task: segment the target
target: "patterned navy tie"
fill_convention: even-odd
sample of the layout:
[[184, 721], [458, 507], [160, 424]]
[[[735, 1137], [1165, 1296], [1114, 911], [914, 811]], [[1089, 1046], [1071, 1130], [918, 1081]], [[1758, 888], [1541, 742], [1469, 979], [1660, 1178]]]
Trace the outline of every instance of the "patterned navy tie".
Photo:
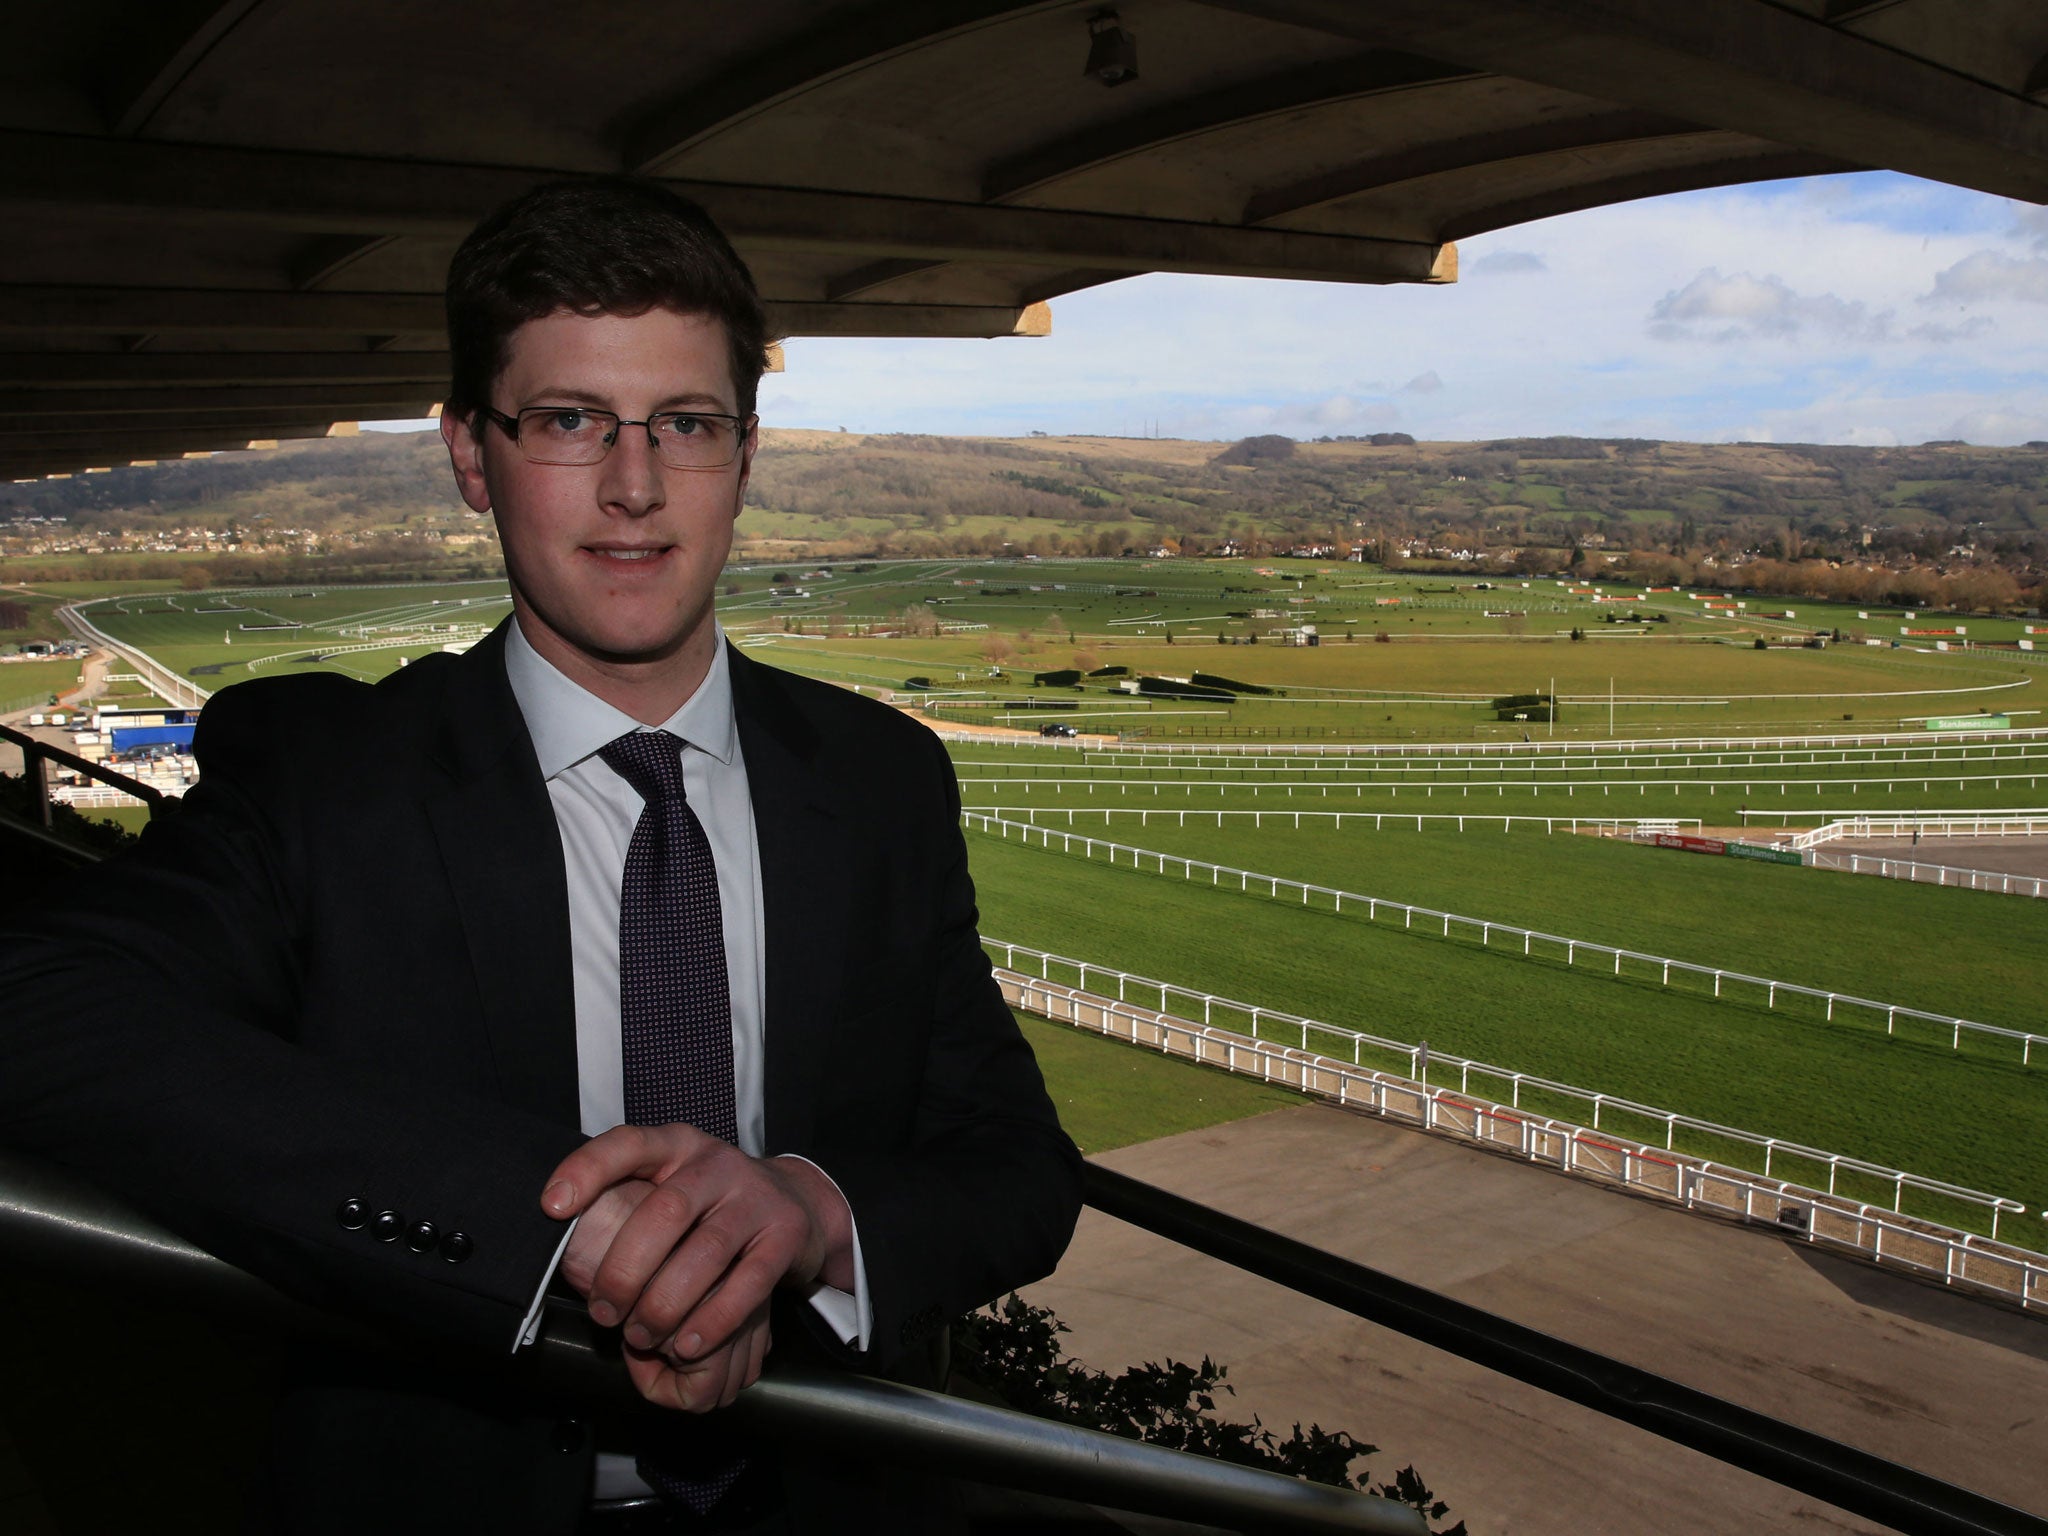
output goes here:
[[684, 1123], [737, 1144], [730, 998], [716, 872], [706, 834], [686, 799], [678, 739], [664, 732], [642, 731], [622, 736], [602, 749], [601, 755], [642, 797], [644, 804], [628, 847], [620, 904], [620, 988], [625, 1122], [642, 1126]]
[[[625, 1122], [643, 1126], [685, 1123], [737, 1145], [730, 996], [715, 864], [703, 827], [687, 802], [678, 739], [662, 731], [636, 731], [610, 742], [599, 755], [639, 793], [644, 803], [628, 847], [620, 900], [620, 1006]], [[709, 1426], [694, 1426], [691, 1438], [671, 1441], [638, 1457], [637, 1472], [665, 1497], [703, 1515], [737, 1483], [748, 1464], [726, 1435]]]

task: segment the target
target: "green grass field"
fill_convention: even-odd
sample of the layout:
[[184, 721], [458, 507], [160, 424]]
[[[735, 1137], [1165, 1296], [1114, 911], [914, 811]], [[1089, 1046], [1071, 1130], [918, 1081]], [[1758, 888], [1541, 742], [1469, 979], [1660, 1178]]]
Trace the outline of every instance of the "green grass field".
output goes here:
[[[1760, 727], [1791, 730], [1895, 727], [1909, 717], [2028, 707], [2035, 664], [2017, 651], [1938, 654], [1890, 648], [1902, 615], [1809, 606], [1793, 621], [1762, 616], [1785, 610], [1761, 599], [1739, 620], [1703, 618], [1699, 600], [1657, 592], [1638, 604], [1594, 603], [1592, 596], [1643, 595], [1639, 589], [1543, 581], [1478, 584], [1310, 561], [1134, 561], [988, 562], [933, 560], [829, 565], [746, 563], [726, 571], [719, 611], [730, 632], [776, 664], [854, 686], [900, 689], [910, 677], [930, 677], [960, 717], [1009, 723], [1039, 719], [1048, 707], [1093, 729], [1146, 733], [1149, 738], [1460, 739], [1627, 733], [1676, 737]], [[323, 668], [371, 680], [505, 612], [503, 582], [189, 593], [141, 583], [87, 609], [91, 620], [211, 688], [278, 668]], [[1099, 681], [1081, 691], [1032, 689], [1031, 674], [1074, 666], [1076, 657], [1169, 677], [1206, 671], [1285, 692], [1218, 703], [1130, 698]], [[1556, 693], [1560, 720], [1531, 726], [1496, 720], [1491, 700], [1510, 693]], [[1788, 639], [1835, 628], [1883, 642], [1818, 650], [1753, 649], [1756, 634]], [[1328, 642], [1316, 648], [1215, 643], [1313, 622]], [[873, 632], [900, 628], [906, 611], [961, 630], [929, 639]], [[1981, 619], [1963, 626], [1984, 639], [2018, 638], [2017, 621]], [[1609, 624], [1610, 615], [1642, 609], [1666, 624]], [[1400, 643], [1371, 644], [1375, 628]], [[304, 629], [243, 628], [290, 622]]]
[[[1887, 1038], [1881, 1026], [1813, 1018], [1662, 988], [1652, 981], [1533, 963], [1516, 952], [1424, 938], [1387, 926], [1055, 854], [976, 834], [969, 841], [987, 935], [1398, 1040], [1427, 1039], [1431, 1048], [2042, 1205], [2048, 1183], [2033, 1152], [2048, 1131], [2048, 1101], [2039, 1072], [1977, 1048], [1952, 1053], [1944, 1040]], [[1583, 1108], [1526, 1098], [1529, 1108], [1578, 1118]], [[1725, 1146], [1690, 1146], [1682, 1134], [1678, 1146], [1736, 1160]], [[1968, 1213], [1922, 1206], [1921, 1213], [1965, 1222]], [[1406, 1056], [1373, 1061], [1365, 1064], [1403, 1071]]]
[[52, 697], [77, 685], [82, 663], [74, 658], [47, 661], [14, 661], [0, 664], [0, 708], [15, 705], [22, 708], [37, 708], [49, 702]]
[[[2014, 1027], [2038, 1028], [2035, 979], [2048, 961], [2048, 910], [2009, 898], [1721, 860], [1531, 830], [1287, 826], [1292, 810], [1567, 818], [1686, 817], [1717, 825], [1817, 818], [1818, 811], [2034, 806], [2048, 790], [2048, 747], [2014, 735], [1868, 746], [1677, 747], [1689, 739], [1896, 732], [1927, 716], [1998, 712], [2032, 725], [2038, 663], [2025, 653], [1895, 648], [1904, 615], [1812, 604], [1753, 599], [1739, 618], [1709, 618], [1683, 593], [1607, 605], [1552, 581], [1494, 587], [1312, 562], [926, 561], [819, 567], [796, 560], [729, 569], [719, 609], [729, 632], [761, 660], [876, 692], [929, 676], [955, 718], [1030, 724], [1046, 718], [1183, 746], [1180, 752], [1050, 750], [1033, 741], [953, 746], [967, 805], [1009, 806], [1122, 843]], [[969, 837], [987, 934], [1717, 1122], [2028, 1201], [2048, 1203], [2035, 1151], [2048, 1131], [2048, 1090], [2006, 1042], [1949, 1043], [1903, 1023], [1895, 1039], [1867, 1019], [1673, 985], [1462, 943], [975, 835]], [[94, 609], [93, 620], [210, 686], [313, 666], [373, 677], [505, 612], [503, 584], [189, 594], [161, 591]], [[1028, 1025], [1076, 1139], [1096, 1151], [1295, 1101], [1261, 1086], [1034, 1022]], [[1217, 703], [1031, 687], [1031, 673], [1075, 666], [1076, 657], [1157, 675], [1216, 674], [1276, 691]], [[1559, 722], [1495, 720], [1496, 696], [1556, 692]], [[1306, 620], [1328, 637], [1316, 648], [1215, 643]], [[1400, 755], [1330, 758], [1285, 750], [1304, 740], [1399, 743]], [[1882, 643], [1756, 651], [1756, 635], [1787, 641], [1834, 628]], [[1751, 1151], [1703, 1133], [1679, 1133], [1679, 1148], [1754, 1167]], [[909, 610], [961, 629], [926, 639], [883, 634]], [[1909, 1194], [1909, 1211], [1983, 1229], [1972, 1210]], [[1525, 1109], [1584, 1121], [1583, 1103], [1525, 1088]], [[1664, 1127], [1608, 1109], [1609, 1129], [1661, 1141]], [[2017, 639], [2017, 621], [1968, 619], [1972, 639]], [[1661, 752], [1599, 745], [1609, 734], [1674, 742]], [[1230, 757], [1187, 750], [1211, 739], [1266, 747]], [[1200, 817], [1217, 809], [1264, 811], [1265, 826]], [[1508, 755], [1408, 746], [1509, 742]], [[2005, 1227], [2007, 1237], [2044, 1247], [2031, 1216]], [[1664, 613], [1667, 623], [1610, 625], [1615, 611]], [[1779, 1175], [1818, 1182], [1823, 1169], [1779, 1161]], [[1105, 811], [1191, 812], [1140, 823]], [[1474, 1081], [1472, 1092], [1504, 1098], [1506, 1084]], [[1364, 1062], [1405, 1071], [1406, 1053]]]
[[1063, 1126], [1083, 1153], [1090, 1155], [1306, 1102], [1303, 1096], [1020, 1013], [1017, 1019], [1036, 1054]]
[[[1143, 838], [1118, 836], [1119, 842], [1466, 916], [2020, 1029], [2044, 1029], [2036, 981], [2048, 971], [2048, 915], [2033, 901], [1889, 880], [1846, 877], [1829, 871], [1692, 854], [1608, 839], [1531, 831], [1387, 831], [1232, 827], [1176, 830], [1154, 824]], [[1787, 1019], [1804, 1019], [1819, 1006], [1787, 1001], [1778, 1010]], [[1675, 989], [1712, 992], [1710, 985], [1674, 977]], [[2003, 1059], [2014, 1049], [1987, 1043], [1973, 1049]], [[1177, 864], [1154, 880], [1184, 884]], [[1529, 964], [1551, 966], [1548, 949], [1537, 949]], [[1596, 965], [1583, 973], [1600, 982], [1607, 974]], [[1414, 943], [1435, 944], [1417, 930]]]
[[1384, 817], [1605, 819], [1694, 818], [1707, 825], [1757, 825], [1814, 824], [1829, 814], [2036, 806], [2048, 792], [2048, 743], [2010, 738], [1932, 745], [1802, 751], [1655, 752], [1479, 757], [1449, 753], [1342, 760], [1259, 755], [1236, 760], [1132, 754], [1038, 753], [1026, 747], [955, 746], [964, 800], [969, 807], [999, 807], [1063, 826], [1115, 808], [1118, 829], [1136, 828], [1140, 811], [1152, 827], [1185, 814], [1190, 824], [1218, 811], [1264, 816], [1376, 813]]

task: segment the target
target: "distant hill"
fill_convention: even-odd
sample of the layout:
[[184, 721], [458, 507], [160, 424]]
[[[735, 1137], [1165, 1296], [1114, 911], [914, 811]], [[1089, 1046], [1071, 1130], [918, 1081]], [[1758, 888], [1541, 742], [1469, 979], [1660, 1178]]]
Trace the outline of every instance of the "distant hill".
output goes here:
[[[2048, 445], [1996, 449], [1949, 443], [1896, 448], [1544, 438], [1468, 443], [1253, 438], [1237, 444], [1083, 437], [993, 439], [768, 429], [756, 465], [740, 536], [764, 552], [802, 546], [832, 553], [1116, 552], [1162, 545], [1200, 553], [1232, 540], [1254, 554], [1298, 542], [1458, 545], [1482, 554], [1569, 550], [1752, 551], [1779, 558], [1889, 551], [1932, 560], [1961, 544], [2019, 565], [2038, 566], [2048, 546]], [[18, 554], [26, 517], [56, 517], [96, 534], [174, 525], [250, 531], [269, 525], [355, 539], [461, 529], [462, 518], [437, 436], [378, 433], [0, 488], [0, 532]]]

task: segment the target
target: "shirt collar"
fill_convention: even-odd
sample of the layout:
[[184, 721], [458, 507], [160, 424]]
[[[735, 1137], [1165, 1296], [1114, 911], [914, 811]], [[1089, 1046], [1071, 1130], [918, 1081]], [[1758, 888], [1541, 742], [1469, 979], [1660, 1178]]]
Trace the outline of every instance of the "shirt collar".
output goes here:
[[[505, 652], [508, 680], [529, 731], [544, 779], [551, 779], [594, 754], [617, 737], [642, 728], [641, 723], [572, 681], [530, 646], [515, 617], [510, 623]], [[737, 745], [726, 644], [721, 630], [708, 672], [691, 697], [659, 727], [722, 762], [730, 765]]]

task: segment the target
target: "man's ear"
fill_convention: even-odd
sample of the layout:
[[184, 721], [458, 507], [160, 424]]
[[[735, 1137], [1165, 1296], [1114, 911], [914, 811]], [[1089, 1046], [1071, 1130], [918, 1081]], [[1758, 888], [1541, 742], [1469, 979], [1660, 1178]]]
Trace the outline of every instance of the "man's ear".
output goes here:
[[470, 509], [480, 514], [492, 512], [492, 500], [483, 463], [483, 449], [477, 433], [480, 412], [465, 416], [444, 405], [440, 418], [439, 431], [448, 450], [459, 494]]

